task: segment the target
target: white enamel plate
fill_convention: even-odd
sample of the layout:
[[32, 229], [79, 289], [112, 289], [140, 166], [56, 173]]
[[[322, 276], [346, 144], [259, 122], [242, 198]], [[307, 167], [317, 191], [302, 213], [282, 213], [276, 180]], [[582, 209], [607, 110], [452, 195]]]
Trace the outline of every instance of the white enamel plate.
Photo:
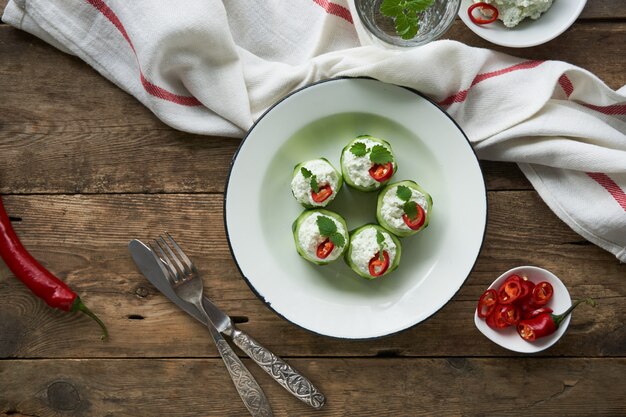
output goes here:
[[[319, 334], [342, 338], [359, 339], [384, 336], [406, 329], [428, 318], [448, 302], [466, 280], [479, 254], [485, 231], [487, 210], [485, 185], [477, 159], [463, 132], [446, 113], [414, 91], [369, 79], [335, 79], [308, 86], [286, 97], [262, 116], [246, 137], [233, 161], [225, 195], [225, 221], [228, 239], [234, 259], [250, 287], [274, 311], [292, 323]], [[403, 250], [399, 268], [388, 276], [371, 281], [358, 277], [341, 259], [323, 268], [305, 261], [296, 253], [291, 226], [303, 209], [292, 196], [290, 186], [294, 166], [303, 161], [325, 156], [337, 169], [342, 148], [351, 140], [362, 133], [382, 138], [391, 143], [399, 166], [393, 182], [411, 178], [423, 186], [433, 197], [433, 210], [428, 228], [414, 236], [402, 240]], [[344, 188], [327, 208], [344, 216], [350, 230], [369, 222], [375, 223], [376, 193], [355, 192], [344, 184]]]

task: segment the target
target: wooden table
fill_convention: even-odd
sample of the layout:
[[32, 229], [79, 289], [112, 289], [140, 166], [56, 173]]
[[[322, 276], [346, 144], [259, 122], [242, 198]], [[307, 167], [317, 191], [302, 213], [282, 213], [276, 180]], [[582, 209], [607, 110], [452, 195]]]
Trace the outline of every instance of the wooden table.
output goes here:
[[[479, 259], [469, 279], [452, 301], [427, 322], [394, 336], [372, 341], [344, 341], [313, 335], [276, 316], [259, 301], [241, 278], [229, 253], [222, 221], [222, 198], [229, 162], [240, 141], [191, 135], [168, 128], [139, 103], [76, 58], [64, 54], [32, 36], [0, 24], [0, 191], [20, 237], [33, 254], [79, 292], [110, 327], [111, 340], [101, 343], [97, 326], [88, 318], [54, 311], [30, 294], [4, 267], [0, 266], [0, 416], [242, 416], [246, 414], [206, 330], [164, 298], [139, 274], [125, 247], [131, 237], [148, 238], [166, 229], [178, 232], [205, 277], [208, 295], [234, 317], [241, 327], [307, 375], [328, 395], [327, 407], [316, 413], [290, 396], [249, 360], [243, 359], [264, 388], [277, 416], [558, 415], [626, 415], [625, 387], [626, 371], [626, 266], [570, 230], [552, 214], [514, 164], [486, 162], [482, 164], [488, 187], [489, 217], [486, 240]], [[599, 308], [577, 310], [567, 334], [555, 347], [534, 356], [516, 355], [497, 346], [478, 333], [472, 321], [477, 298], [492, 280], [508, 268], [525, 264], [540, 265], [563, 277], [573, 297], [592, 296], [599, 302]], [[580, 20], [558, 39], [539, 47], [517, 50], [493, 47], [473, 34], [458, 20], [448, 36], [471, 45], [489, 47], [527, 58], [565, 60], [590, 70], [615, 89], [626, 83], [626, 1], [590, 0]]]

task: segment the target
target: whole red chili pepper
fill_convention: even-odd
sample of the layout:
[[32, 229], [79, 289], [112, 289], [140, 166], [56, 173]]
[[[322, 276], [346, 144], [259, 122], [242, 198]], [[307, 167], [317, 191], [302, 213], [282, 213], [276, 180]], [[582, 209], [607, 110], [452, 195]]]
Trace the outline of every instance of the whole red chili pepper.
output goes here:
[[13, 229], [0, 197], [0, 256], [15, 276], [21, 280], [33, 293], [46, 302], [49, 306], [66, 311], [74, 312], [79, 311], [93, 318], [101, 326], [103, 333], [102, 340], [109, 336], [105, 325], [97, 316], [86, 307], [76, 293], [66, 284], [42, 266], [24, 247]]
[[520, 321], [517, 325], [518, 334], [525, 340], [529, 341], [533, 341], [539, 338], [547, 336], [554, 333], [558, 328], [560, 324], [580, 303], [584, 302], [594, 307], [596, 306], [596, 302], [590, 298], [586, 298], [577, 301], [563, 313], [558, 315], [547, 313], [540, 314], [530, 319]]

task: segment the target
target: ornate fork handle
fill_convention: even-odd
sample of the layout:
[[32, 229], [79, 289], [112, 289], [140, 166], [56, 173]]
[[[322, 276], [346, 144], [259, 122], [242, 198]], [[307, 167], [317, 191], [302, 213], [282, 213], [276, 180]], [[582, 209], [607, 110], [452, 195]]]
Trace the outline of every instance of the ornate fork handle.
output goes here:
[[263, 391], [255, 379], [220, 333], [210, 324], [208, 325], [218, 350], [227, 368], [237, 390], [246, 407], [253, 417], [272, 417], [273, 415], [268, 401]]
[[320, 409], [325, 403], [325, 397], [309, 380], [277, 356], [257, 342], [247, 334], [238, 329], [234, 328], [231, 336], [235, 344], [240, 348], [264, 370], [293, 395], [302, 401], [316, 409]]

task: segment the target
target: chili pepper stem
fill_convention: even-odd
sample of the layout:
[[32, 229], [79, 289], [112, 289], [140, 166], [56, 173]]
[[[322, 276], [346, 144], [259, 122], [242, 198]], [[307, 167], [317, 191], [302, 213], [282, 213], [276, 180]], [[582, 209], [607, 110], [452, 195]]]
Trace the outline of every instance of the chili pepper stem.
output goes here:
[[108, 340], [108, 331], [105, 325], [100, 318], [87, 307], [85, 305], [79, 297], [77, 297], [72, 307], [72, 311], [79, 311], [85, 314], [95, 320], [101, 328], [103, 332], [102, 337], [101, 335], [101, 340]]
[[596, 307], [597, 303], [593, 299], [589, 298], [585, 298], [575, 301], [564, 313], [557, 315], [552, 315], [556, 327], [558, 327], [563, 320], [580, 304], [584, 302], [585, 303], [593, 307]]

